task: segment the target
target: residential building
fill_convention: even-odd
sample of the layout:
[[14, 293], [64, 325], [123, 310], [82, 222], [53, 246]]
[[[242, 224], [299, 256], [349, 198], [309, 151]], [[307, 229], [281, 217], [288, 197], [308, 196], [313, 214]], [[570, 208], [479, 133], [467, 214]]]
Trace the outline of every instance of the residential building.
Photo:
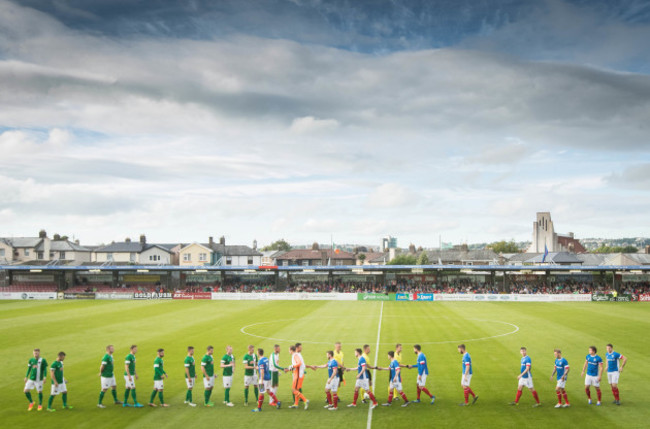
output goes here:
[[0, 238], [0, 261], [7, 263], [21, 263], [26, 264], [32, 262], [39, 262], [64, 261], [81, 263], [90, 261], [91, 257], [91, 250], [81, 245], [77, 242], [72, 242], [56, 234], [52, 240], [48, 237], [46, 231], [41, 230], [38, 237], [8, 237]]
[[137, 265], [166, 265], [171, 263], [173, 258], [173, 251], [166, 245], [152, 244], [146, 243], [146, 235], [141, 235], [139, 241], [135, 242], [128, 239], [123, 242], [114, 242], [105, 246], [101, 246], [93, 251], [92, 262], [103, 263], [114, 263], [118, 264], [125, 263]]
[[285, 266], [293, 266], [297, 265], [304, 266], [323, 266], [330, 265], [335, 266], [356, 265], [356, 257], [353, 253], [329, 249], [321, 250], [315, 242], [311, 249], [302, 249], [292, 250], [281, 255], [277, 259], [278, 265]]
[[209, 237], [208, 243], [192, 243], [182, 248], [179, 252], [179, 265], [188, 265], [192, 266], [203, 265], [246, 266], [258, 266], [262, 265], [262, 253], [256, 250], [255, 242], [253, 248], [243, 245], [226, 245], [225, 237], [221, 237], [219, 242], [215, 242], [213, 237]]

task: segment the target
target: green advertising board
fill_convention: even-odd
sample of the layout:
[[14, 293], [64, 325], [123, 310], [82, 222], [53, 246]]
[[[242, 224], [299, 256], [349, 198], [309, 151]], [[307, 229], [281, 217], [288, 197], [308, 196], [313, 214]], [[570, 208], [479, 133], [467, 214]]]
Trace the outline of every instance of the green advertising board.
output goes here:
[[372, 293], [358, 293], [356, 298], [360, 301], [387, 301], [394, 300], [394, 294]]

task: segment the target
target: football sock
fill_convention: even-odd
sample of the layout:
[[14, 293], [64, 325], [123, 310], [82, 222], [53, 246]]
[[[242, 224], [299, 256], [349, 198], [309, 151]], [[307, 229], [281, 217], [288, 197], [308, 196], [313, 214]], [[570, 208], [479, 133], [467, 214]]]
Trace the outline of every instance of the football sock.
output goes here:
[[38, 392], [39, 405], [42, 405], [43, 399], [43, 394], [42, 392]]
[[53, 402], [54, 396], [50, 396], [48, 402], [48, 408], [51, 408]]
[[333, 406], [335, 409], [338, 405], [338, 397], [337, 393], [334, 393], [333, 396]]
[[244, 390], [245, 402], [248, 402], [249, 390], [248, 386], [247, 388], [246, 386]]
[[148, 402], [153, 403], [154, 400], [157, 393], [158, 392], [154, 389], [151, 395], [150, 400], [150, 401]]
[[160, 401], [161, 404], [165, 404], [164, 403], [163, 391], [162, 390], [158, 392], [158, 394]]
[[375, 397], [373, 393], [370, 391], [367, 392], [369, 396], [373, 403], [376, 403], [377, 402]]
[[405, 403], [409, 401], [408, 400], [404, 392], [403, 392], [400, 394], [402, 398], [405, 402]]
[[229, 396], [230, 398], [230, 388], [226, 388], [225, 391], [225, 399], [226, 403], [229, 403], [230, 401]]
[[188, 389], [187, 394], [187, 398], [188, 402], [190, 402], [191, 403], [193, 399], [192, 396], [192, 389]]
[[537, 403], [540, 403], [540, 401], [537, 393], [535, 389], [534, 391], [533, 389], [532, 394]]
[[522, 391], [520, 390], [518, 390], [516, 396], [515, 403], [518, 403], [522, 395]]
[[124, 403], [125, 405], [128, 401], [128, 400], [130, 393], [130, 389], [125, 389], [124, 399]]
[[470, 395], [472, 395], [472, 397], [475, 397], [476, 396], [472, 389], [469, 387], [467, 387], [467, 389]]
[[356, 405], [359, 395], [360, 392], [359, 391], [355, 391], [354, 395], [353, 404], [355, 404]]
[[467, 388], [465, 388], [464, 391], [464, 399], [466, 404], [468, 403], [469, 397], [469, 392]]
[[304, 395], [298, 391], [299, 392], [296, 392], [295, 400], [294, 405], [297, 406], [298, 406], [300, 400], [303, 400], [301, 401], [306, 402], [306, 399]]
[[564, 392], [563, 395], [565, 403], [568, 405], [569, 403], [568, 397], [566, 392]]
[[101, 391], [99, 395], [98, 405], [99, 404], [101, 404], [103, 400], [105, 393], [104, 391]]
[[62, 398], [64, 408], [65, 407], [67, 407], [67, 392], [63, 392], [65, 393], [62, 393]]
[[599, 403], [601, 400], [602, 393], [600, 388], [596, 388], [598, 401]]
[[273, 403], [277, 403], [278, 401], [278, 399], [274, 392], [270, 391], [269, 392], [269, 396], [272, 398], [273, 402]]
[[392, 403], [393, 398], [393, 394], [392, 390], [389, 394], [387, 402], [390, 404], [391, 403]]
[[112, 389], [111, 392], [115, 402], [117, 402], [118, 401], [116, 389]]
[[426, 387], [422, 387], [421, 390], [422, 392], [426, 393], [429, 397], [433, 398], [433, 396], [428, 390]]
[[417, 400], [420, 400], [421, 394], [421, 390], [420, 386], [417, 386]]
[[264, 401], [264, 395], [263, 393], [259, 395], [258, 404], [258, 408], [261, 409]]
[[258, 397], [259, 393], [259, 390], [257, 386], [255, 386], [254, 389], [255, 397]]
[[620, 400], [619, 388], [612, 388], [612, 391], [614, 396], [616, 400]]
[[328, 404], [331, 405], [332, 405], [332, 396], [330, 392], [328, 392], [330, 391], [326, 392], [327, 400]]
[[131, 389], [131, 395], [134, 402], [135, 403], [137, 403], [136, 394], [136, 389]]
[[556, 394], [558, 398], [558, 404], [561, 404], [562, 402], [562, 393], [558, 391], [557, 393], [556, 391]]
[[31, 392], [27, 391], [29, 392], [25, 392], [25, 395], [29, 402], [30, 403], [32, 403], [33, 402], [31, 394]]
[[585, 387], [585, 391], [588, 398], [591, 399], [590, 389], [589, 387]]

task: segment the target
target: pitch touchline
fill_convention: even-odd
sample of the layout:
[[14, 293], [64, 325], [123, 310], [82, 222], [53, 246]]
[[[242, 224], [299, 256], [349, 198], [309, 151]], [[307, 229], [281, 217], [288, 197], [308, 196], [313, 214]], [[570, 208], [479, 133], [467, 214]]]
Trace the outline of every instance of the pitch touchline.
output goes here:
[[[331, 344], [333, 341], [314, 341], [299, 339], [287, 339], [263, 336], [247, 332], [246, 329], [255, 326], [279, 322], [286, 321], [304, 320], [304, 318], [293, 318], [289, 319], [279, 319], [268, 321], [259, 322], [247, 325], [241, 328], [240, 332], [246, 335], [262, 339], [280, 342], [294, 343], [298, 342], [310, 344]], [[439, 341], [419, 342], [419, 344], [426, 345], [436, 344], [459, 343], [475, 341], [480, 341], [512, 335], [519, 331], [519, 327], [512, 323], [494, 320], [484, 319], [465, 319], [469, 320], [498, 323], [510, 326], [514, 328], [513, 330], [502, 334], [476, 338], [455, 339], [453, 340]], [[353, 340], [348, 340], [347, 343], [363, 343], [368, 341], [366, 340], [361, 340], [357, 341]], [[393, 343], [382, 343], [378, 342], [377, 345], [393, 345]], [[338, 317], [328, 317], [334, 319], [338, 319]], [[319, 319], [328, 318], [326, 317], [319, 317]], [[382, 304], [382, 311], [383, 309], [383, 302]]]
[[[380, 343], [380, 337], [382, 320], [383, 312], [383, 302], [381, 303], [380, 312], [378, 327], [377, 338], [375, 350], [375, 357], [373, 366], [377, 367], [378, 351]], [[372, 413], [373, 409], [372, 404], [369, 408], [368, 412], [367, 429], [371, 429], [372, 421]], [[376, 379], [376, 369], [373, 369], [373, 378], [376, 384], [377, 377]]]

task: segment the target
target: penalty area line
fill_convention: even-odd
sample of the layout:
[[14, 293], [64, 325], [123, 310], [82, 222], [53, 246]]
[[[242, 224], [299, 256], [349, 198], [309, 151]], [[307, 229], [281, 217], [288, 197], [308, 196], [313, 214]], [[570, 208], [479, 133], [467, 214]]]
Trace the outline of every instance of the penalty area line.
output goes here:
[[[381, 303], [379, 319], [378, 325], [376, 346], [375, 349], [375, 357], [373, 366], [376, 367], [378, 360], [378, 354], [379, 350], [381, 329], [383, 313], [383, 300]], [[371, 429], [372, 423], [372, 402], [368, 410], [367, 429]], [[377, 380], [376, 375], [376, 369], [373, 369], [373, 378], [375, 381]]]

